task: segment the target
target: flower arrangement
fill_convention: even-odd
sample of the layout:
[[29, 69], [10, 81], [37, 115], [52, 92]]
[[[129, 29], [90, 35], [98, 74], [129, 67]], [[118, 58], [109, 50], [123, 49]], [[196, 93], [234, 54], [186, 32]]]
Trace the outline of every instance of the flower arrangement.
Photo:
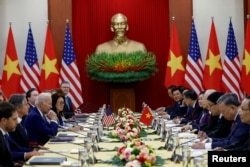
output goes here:
[[87, 57], [86, 62], [87, 74], [91, 79], [105, 82], [122, 83], [129, 83], [137, 81], [141, 81], [147, 79], [151, 76], [155, 74], [158, 70], [156, 67], [156, 59], [154, 54], [150, 52], [146, 52], [138, 51], [139, 52], [125, 53], [125, 52], [109, 54], [104, 52], [100, 53], [95, 53]]
[[134, 116], [133, 113], [133, 111], [128, 108], [124, 107], [118, 109], [118, 115], [116, 119], [117, 121], [112, 132], [108, 134], [108, 137], [113, 138], [118, 138], [123, 141], [131, 140], [136, 138], [148, 136], [144, 129], [141, 128], [140, 123]]
[[113, 166], [114, 165], [129, 167], [150, 167], [156, 165], [161, 166], [159, 165], [163, 165], [164, 161], [161, 157], [155, 155], [155, 151], [152, 148], [141, 141], [137, 139], [130, 142], [128, 142], [123, 146], [118, 149], [117, 155], [115, 155], [112, 159]]

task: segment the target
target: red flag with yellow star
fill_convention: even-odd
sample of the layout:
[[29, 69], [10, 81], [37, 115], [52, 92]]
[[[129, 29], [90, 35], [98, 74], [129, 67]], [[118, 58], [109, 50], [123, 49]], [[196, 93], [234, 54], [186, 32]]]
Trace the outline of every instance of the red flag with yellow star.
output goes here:
[[245, 45], [243, 58], [242, 62], [241, 79], [241, 86], [245, 94], [250, 95], [250, 86], [248, 85], [250, 80], [250, 49], [250, 20], [248, 17], [246, 28], [245, 41]]
[[164, 83], [167, 88], [171, 85], [178, 85], [176, 86], [184, 85], [184, 79], [185, 71], [183, 58], [180, 47], [176, 26], [174, 21], [172, 21], [172, 26], [170, 44], [170, 49], [166, 68], [165, 81]]
[[21, 93], [21, 90], [19, 85], [21, 77], [20, 67], [19, 64], [16, 49], [13, 35], [11, 26], [10, 26], [8, 35], [6, 51], [5, 56], [3, 71], [2, 76], [2, 84], [1, 88], [7, 98], [9, 98], [11, 94], [17, 93]]
[[42, 66], [41, 70], [40, 83], [39, 87], [41, 91], [54, 89], [59, 87], [59, 67], [58, 62], [55, 51], [51, 33], [49, 25], [48, 24], [47, 29], [45, 43], [44, 53]]
[[153, 117], [150, 110], [148, 106], [146, 106], [146, 108], [145, 106], [142, 114], [140, 118], [140, 122], [141, 122], [148, 126], [152, 124], [151, 123], [153, 119]]
[[218, 91], [222, 91], [222, 84], [221, 80], [222, 76], [222, 66], [219, 48], [216, 31], [215, 28], [213, 20], [212, 21], [208, 47], [207, 54], [204, 71], [203, 78], [203, 83], [205, 90], [208, 89], [214, 89]]

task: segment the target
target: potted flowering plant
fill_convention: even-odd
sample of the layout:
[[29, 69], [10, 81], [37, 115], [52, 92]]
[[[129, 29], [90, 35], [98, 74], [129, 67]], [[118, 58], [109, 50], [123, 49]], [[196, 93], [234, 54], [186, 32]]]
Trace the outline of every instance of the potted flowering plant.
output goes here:
[[137, 118], [135, 118], [132, 111], [128, 108], [123, 107], [118, 109], [117, 123], [116, 123], [112, 132], [108, 134], [108, 137], [113, 138], [118, 138], [123, 141], [131, 140], [136, 138], [148, 136], [144, 129], [142, 129], [139, 122]]
[[117, 153], [112, 159], [112, 164], [115, 165], [129, 167], [150, 167], [155, 165], [159, 166], [163, 165], [164, 161], [161, 157], [155, 155], [155, 150], [141, 141], [137, 139], [134, 140], [130, 142], [128, 142], [123, 146], [119, 148]]

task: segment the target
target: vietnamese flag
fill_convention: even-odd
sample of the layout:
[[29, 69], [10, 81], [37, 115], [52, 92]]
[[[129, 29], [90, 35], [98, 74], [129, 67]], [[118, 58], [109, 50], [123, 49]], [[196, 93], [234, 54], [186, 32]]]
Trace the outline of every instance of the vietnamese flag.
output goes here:
[[6, 51], [5, 56], [3, 71], [2, 76], [2, 84], [1, 88], [7, 98], [9, 98], [11, 94], [17, 93], [21, 93], [21, 90], [19, 85], [21, 77], [21, 73], [18, 59], [16, 49], [13, 35], [11, 26], [10, 26], [8, 35]]
[[210, 33], [209, 41], [208, 45], [207, 54], [204, 71], [203, 76], [203, 83], [205, 90], [210, 89], [214, 89], [218, 91], [222, 91], [222, 80], [221, 82], [222, 74], [222, 66], [219, 48], [216, 32], [214, 24], [214, 21], [212, 20], [211, 28]]
[[165, 78], [165, 82], [164, 83], [166, 88], [167, 88], [172, 85], [174, 85], [179, 86], [184, 85], [184, 79], [185, 71], [183, 58], [180, 47], [177, 30], [176, 27], [174, 20], [172, 22], [171, 38], [170, 41], [169, 53], [167, 62]]
[[59, 87], [59, 67], [58, 62], [55, 51], [51, 33], [50, 28], [48, 23], [47, 29], [45, 43], [44, 53], [42, 66], [41, 70], [40, 83], [39, 87], [41, 91], [54, 89]]
[[141, 122], [148, 126], [152, 124], [151, 123], [153, 119], [153, 117], [150, 110], [148, 106], [147, 106], [145, 107], [144, 108], [144, 109], [140, 119], [140, 123]]
[[246, 28], [245, 41], [245, 45], [244, 50], [242, 63], [241, 76], [241, 86], [245, 94], [246, 93], [249, 97], [250, 93], [250, 86], [248, 85], [250, 80], [250, 21], [248, 17]]

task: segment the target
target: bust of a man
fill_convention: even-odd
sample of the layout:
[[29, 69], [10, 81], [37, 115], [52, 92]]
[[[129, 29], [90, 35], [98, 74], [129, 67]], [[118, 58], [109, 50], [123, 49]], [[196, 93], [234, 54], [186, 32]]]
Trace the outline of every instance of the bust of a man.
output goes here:
[[132, 52], [141, 51], [145, 52], [146, 50], [145, 46], [141, 43], [133, 40], [128, 39], [125, 35], [129, 28], [128, 26], [127, 17], [124, 15], [120, 13], [116, 14], [111, 18], [111, 31], [114, 32], [115, 35], [113, 40], [99, 44], [96, 49], [95, 53], [99, 53], [103, 52], [110, 53], [114, 53], [123, 52], [128, 53]]

